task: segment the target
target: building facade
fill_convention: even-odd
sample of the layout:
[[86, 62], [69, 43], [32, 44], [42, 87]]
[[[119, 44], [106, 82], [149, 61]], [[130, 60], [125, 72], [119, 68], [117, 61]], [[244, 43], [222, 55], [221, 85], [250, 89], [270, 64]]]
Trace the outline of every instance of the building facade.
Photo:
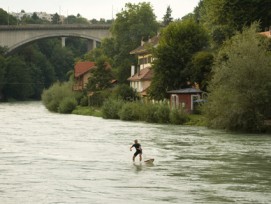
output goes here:
[[146, 97], [147, 95], [147, 91], [151, 83], [153, 76], [152, 63], [154, 59], [151, 53], [151, 49], [156, 47], [158, 45], [159, 37], [160, 36], [153, 36], [155, 37], [149, 39], [147, 42], [141, 41], [141, 45], [137, 48], [136, 49], [131, 51], [130, 54], [136, 55], [138, 60], [137, 65], [138, 66], [132, 65], [131, 68], [131, 75], [128, 79], [129, 82], [130, 80], [130, 87], [131, 87], [142, 97]]

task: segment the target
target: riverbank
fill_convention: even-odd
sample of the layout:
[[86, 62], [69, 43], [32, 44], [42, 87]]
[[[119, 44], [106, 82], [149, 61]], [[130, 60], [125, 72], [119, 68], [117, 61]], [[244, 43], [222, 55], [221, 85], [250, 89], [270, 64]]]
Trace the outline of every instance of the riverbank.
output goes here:
[[[102, 109], [101, 108], [93, 107], [77, 106], [75, 110], [71, 113], [74, 114], [79, 115], [92, 116], [99, 117], [103, 117]], [[206, 126], [206, 119], [203, 115], [197, 114], [190, 114], [192, 115], [188, 115], [188, 120], [182, 125], [197, 126]]]

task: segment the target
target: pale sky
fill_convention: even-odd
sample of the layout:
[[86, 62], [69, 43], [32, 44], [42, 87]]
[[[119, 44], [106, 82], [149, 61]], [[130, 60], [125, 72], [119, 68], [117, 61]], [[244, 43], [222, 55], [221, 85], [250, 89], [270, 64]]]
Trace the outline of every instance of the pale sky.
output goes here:
[[[57, 13], [65, 16], [70, 15], [77, 15], [78, 13], [83, 17], [90, 19], [96, 18], [98, 20], [101, 18], [107, 19], [111, 19], [113, 14], [114, 19], [116, 14], [122, 11], [120, 10], [125, 7], [125, 3], [129, 2], [132, 3], [137, 4], [145, 1], [135, 0], [48, 0], [44, 1], [38, 0], [0, 0], [0, 7], [8, 12], [20, 12], [21, 10], [25, 10], [25, 12], [39, 12], [43, 11], [48, 13], [53, 14]], [[170, 6], [172, 10], [172, 17], [175, 19], [180, 18], [189, 13], [193, 11], [198, 4], [200, 0], [147, 0], [144, 2], [150, 2], [153, 8], [154, 12], [157, 17], [157, 20], [162, 20], [163, 16], [165, 15], [167, 6]]]

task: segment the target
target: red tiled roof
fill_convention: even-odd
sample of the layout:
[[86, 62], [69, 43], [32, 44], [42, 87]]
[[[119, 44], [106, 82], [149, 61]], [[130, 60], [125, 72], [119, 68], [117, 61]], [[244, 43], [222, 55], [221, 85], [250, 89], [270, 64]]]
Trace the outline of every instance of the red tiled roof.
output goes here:
[[139, 71], [141, 72], [139, 74], [137, 73], [134, 75], [128, 78], [129, 81], [138, 81], [151, 80], [153, 77], [153, 70], [149, 67], [147, 68], [145, 68]]
[[151, 47], [153, 47], [158, 44], [159, 40], [159, 36], [155, 36], [151, 38], [151, 40], [150, 38], [148, 42], [146, 42], [142, 45], [131, 51], [130, 54], [141, 54], [149, 51], [147, 50]]
[[79, 62], [75, 64], [74, 71], [74, 76], [77, 77], [78, 77], [84, 74], [90, 70], [91, 69], [95, 67], [95, 63], [93, 62], [87, 61], [85, 62]]

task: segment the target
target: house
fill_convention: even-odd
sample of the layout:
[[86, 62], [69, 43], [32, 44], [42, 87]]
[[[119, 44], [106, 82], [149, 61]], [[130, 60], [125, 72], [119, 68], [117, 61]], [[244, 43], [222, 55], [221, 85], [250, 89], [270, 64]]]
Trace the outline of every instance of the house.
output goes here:
[[186, 88], [184, 89], [174, 90], [166, 92], [170, 94], [170, 105], [171, 109], [175, 108], [180, 109], [182, 108], [183, 109], [188, 113], [192, 113], [195, 109], [195, 102], [202, 100], [202, 96], [204, 92], [198, 89], [194, 88]]
[[142, 97], [148, 96], [147, 95], [147, 91], [151, 83], [151, 81], [153, 77], [153, 71], [151, 67], [154, 59], [151, 53], [150, 49], [155, 47], [158, 45], [159, 37], [160, 36], [153, 36], [155, 37], [149, 39], [147, 42], [141, 41], [141, 45], [137, 48], [131, 51], [130, 54], [136, 55], [138, 60], [138, 64], [136, 68], [133, 64], [131, 67], [131, 75], [128, 79], [129, 82], [130, 80], [130, 87], [137, 91], [138, 94]]
[[88, 80], [91, 75], [90, 71], [94, 68], [95, 68], [95, 64], [94, 62], [86, 61], [84, 62], [79, 62], [75, 64], [74, 71], [74, 81], [73, 90], [76, 91], [82, 91], [86, 86], [88, 82]]

